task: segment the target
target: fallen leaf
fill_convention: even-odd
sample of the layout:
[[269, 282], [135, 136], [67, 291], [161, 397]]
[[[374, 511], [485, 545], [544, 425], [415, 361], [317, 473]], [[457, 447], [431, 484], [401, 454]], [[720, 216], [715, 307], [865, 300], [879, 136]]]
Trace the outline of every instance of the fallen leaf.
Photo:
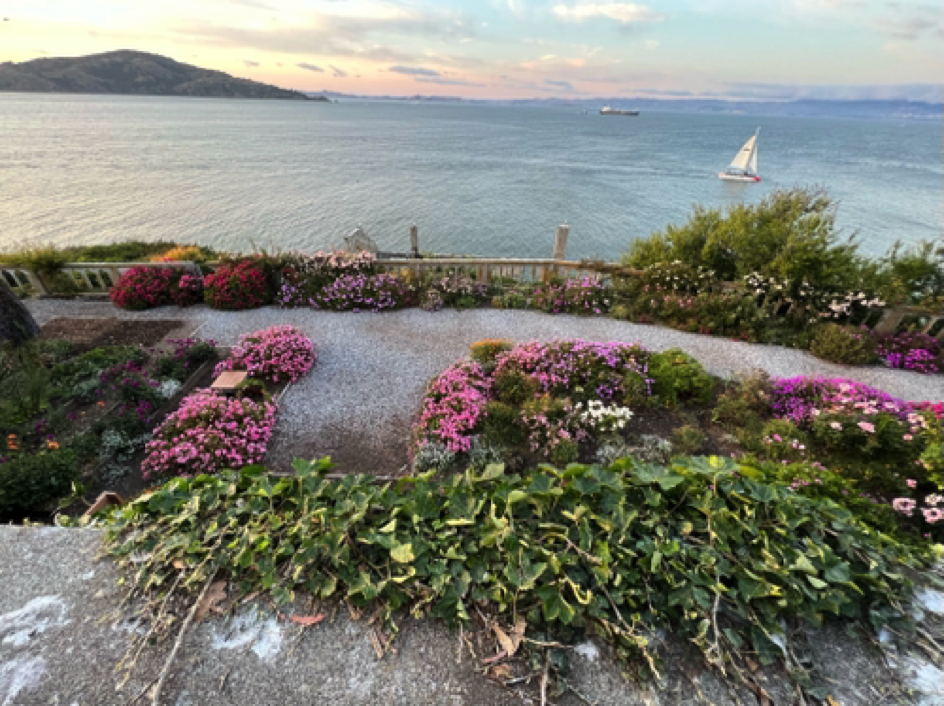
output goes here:
[[497, 625], [493, 625], [493, 630], [504, 652], [511, 656], [513, 655], [516, 648], [514, 644], [507, 634]]
[[508, 657], [514, 656], [523, 639], [527, 624], [525, 617], [520, 617], [512, 630], [508, 634], [497, 625], [493, 625], [493, 629], [501, 646]]
[[759, 669], [759, 665], [753, 660], [749, 657], [745, 657], [745, 660], [749, 669], [753, 673]]
[[506, 664], [499, 664], [489, 668], [489, 675], [492, 677], [503, 681], [511, 677], [512, 673], [510, 665]]
[[177, 569], [182, 570], [186, 568], [186, 566], [185, 562], [179, 559], [173, 561], [173, 566]]
[[247, 603], [251, 601], [257, 597], [259, 594], [260, 596], [260, 591], [254, 591], [242, 599], [242, 603]]
[[200, 622], [210, 611], [214, 606], [224, 600], [226, 596], [226, 588], [227, 582], [223, 580], [212, 583], [198, 606], [194, 616], [195, 622]]
[[524, 638], [527, 622], [525, 618], [521, 615], [518, 619], [513, 630], [510, 635], [513, 645], [512, 655], [517, 650]]
[[324, 620], [326, 616], [323, 612], [313, 616], [291, 616], [289, 620], [304, 626], [309, 626], [317, 624]]
[[840, 703], [830, 695], [826, 695], [826, 701], [828, 705], [829, 706], [840, 706]]

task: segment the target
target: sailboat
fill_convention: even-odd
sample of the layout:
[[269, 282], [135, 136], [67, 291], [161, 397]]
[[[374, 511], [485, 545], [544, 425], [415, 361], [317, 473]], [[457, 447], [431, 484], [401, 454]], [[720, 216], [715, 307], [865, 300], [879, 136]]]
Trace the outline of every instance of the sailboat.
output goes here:
[[718, 174], [719, 179], [744, 182], [760, 182], [761, 178], [758, 173], [758, 147], [757, 143], [760, 130], [759, 126], [754, 135], [745, 143], [727, 169]]

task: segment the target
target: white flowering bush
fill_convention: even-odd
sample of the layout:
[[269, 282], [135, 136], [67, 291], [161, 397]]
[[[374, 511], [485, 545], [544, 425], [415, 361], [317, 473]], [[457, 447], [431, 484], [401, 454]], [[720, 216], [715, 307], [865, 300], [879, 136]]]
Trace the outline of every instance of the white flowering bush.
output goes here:
[[616, 432], [623, 429], [633, 416], [633, 412], [627, 407], [615, 405], [604, 405], [600, 400], [591, 400], [585, 404], [580, 402], [574, 408], [575, 414], [585, 428], [594, 434], [603, 434]]

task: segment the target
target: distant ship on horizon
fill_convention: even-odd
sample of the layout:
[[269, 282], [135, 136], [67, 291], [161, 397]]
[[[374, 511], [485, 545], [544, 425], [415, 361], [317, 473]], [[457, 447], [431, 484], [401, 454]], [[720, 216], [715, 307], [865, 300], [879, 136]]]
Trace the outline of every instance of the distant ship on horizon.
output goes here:
[[608, 105], [605, 105], [600, 111], [600, 115], [612, 115], [635, 116], [639, 115], [639, 110], [628, 110], [616, 109], [612, 108]]

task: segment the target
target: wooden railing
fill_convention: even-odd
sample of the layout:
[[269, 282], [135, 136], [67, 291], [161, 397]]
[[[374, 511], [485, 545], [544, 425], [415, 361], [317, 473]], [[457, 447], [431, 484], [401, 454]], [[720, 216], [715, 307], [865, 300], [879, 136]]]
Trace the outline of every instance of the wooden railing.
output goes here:
[[[198, 265], [188, 261], [169, 262], [80, 263], [67, 263], [60, 269], [60, 279], [63, 275], [68, 282], [73, 282], [78, 291], [87, 293], [104, 294], [117, 282], [123, 272], [134, 267], [145, 265], [149, 267], [173, 267], [199, 271]], [[41, 296], [47, 296], [64, 293], [56, 290], [55, 284], [30, 269], [25, 267], [0, 263], [0, 274], [15, 291], [22, 294], [29, 293]]]
[[[418, 278], [428, 275], [456, 278], [465, 275], [485, 284], [532, 283], [546, 282], [552, 277], [566, 278], [595, 275], [609, 281], [614, 276], [624, 277], [637, 276], [643, 272], [612, 263], [584, 260], [503, 258], [397, 258], [379, 258], [374, 262], [380, 271]], [[123, 272], [133, 267], [144, 265], [151, 267], [174, 267], [198, 270], [198, 264], [186, 261], [171, 262], [79, 263], [68, 263], [60, 271], [74, 283], [77, 289], [85, 293], [106, 294]], [[925, 333], [944, 340], [944, 313], [916, 306], [893, 306], [871, 314], [866, 323], [877, 332], [890, 333], [904, 328]], [[0, 274], [16, 292], [44, 296], [55, 295], [52, 285], [28, 267], [0, 264]], [[741, 284], [724, 282], [720, 286], [724, 290], [741, 289]], [[213, 269], [219, 263], [205, 263], [203, 267]]]

